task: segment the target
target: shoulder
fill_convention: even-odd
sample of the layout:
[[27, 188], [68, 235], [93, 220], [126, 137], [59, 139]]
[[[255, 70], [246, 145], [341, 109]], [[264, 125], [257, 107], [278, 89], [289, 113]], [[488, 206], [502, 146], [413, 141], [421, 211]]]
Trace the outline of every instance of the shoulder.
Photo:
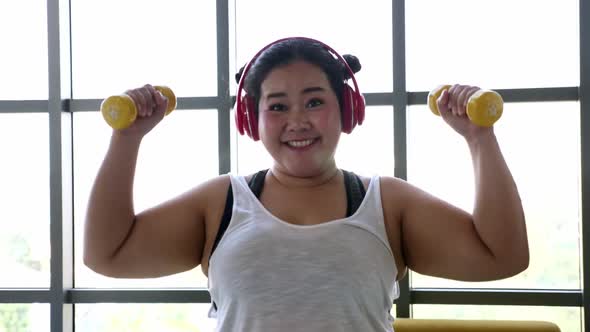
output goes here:
[[213, 193], [225, 189], [227, 189], [231, 181], [231, 175], [229, 174], [223, 174], [210, 179], [200, 184], [201, 190], [211, 193]]
[[419, 189], [405, 180], [396, 177], [388, 176], [380, 176], [379, 178], [380, 186], [382, 197], [390, 201], [405, 202], [413, 196], [419, 193], [421, 191]]
[[[231, 176], [238, 177], [243, 177], [242, 176], [232, 175], [228, 173], [215, 177], [200, 184], [193, 189], [196, 195], [203, 195], [211, 200], [217, 201], [221, 196], [225, 197], [226, 196], [231, 183]], [[245, 180], [248, 183], [256, 173], [243, 176]]]
[[381, 199], [384, 212], [389, 218], [387, 219], [396, 219], [400, 221], [407, 212], [415, 208], [420, 209], [421, 201], [422, 203], [429, 194], [403, 179], [390, 176], [380, 176], [379, 178]]
[[210, 179], [203, 182], [196, 186], [192, 191], [194, 195], [201, 195], [205, 197], [215, 197], [221, 193], [226, 191], [230, 183], [230, 174], [224, 174]]
[[219, 207], [219, 202], [225, 202], [225, 198], [230, 184], [230, 174], [223, 174], [200, 183], [188, 191], [181, 195], [181, 199], [195, 204], [200, 214], [206, 217], [210, 215], [213, 210], [217, 210]]
[[354, 173], [361, 181], [363, 184], [366, 191], [371, 184], [372, 181], [376, 181], [379, 185], [380, 189], [382, 198], [393, 199], [398, 199], [407, 194], [412, 190], [413, 186], [404, 180], [395, 177], [378, 175], [373, 175], [371, 176]]
[[397, 195], [398, 196], [403, 193], [408, 191], [412, 186], [402, 179], [390, 176], [376, 175], [369, 175], [356, 173], [352, 173], [360, 179], [364, 186], [367, 191], [372, 182], [374, 182], [379, 185], [382, 197], [389, 198], [393, 198]]
[[194, 200], [200, 202], [201, 206], [201, 211], [206, 214], [207, 220], [212, 220], [217, 221], [219, 218], [225, 207], [226, 201], [231, 184], [231, 178], [235, 177], [239, 178], [243, 177], [247, 182], [255, 175], [252, 174], [244, 176], [240, 176], [228, 174], [223, 174], [202, 183], [193, 189], [193, 195], [197, 196]]

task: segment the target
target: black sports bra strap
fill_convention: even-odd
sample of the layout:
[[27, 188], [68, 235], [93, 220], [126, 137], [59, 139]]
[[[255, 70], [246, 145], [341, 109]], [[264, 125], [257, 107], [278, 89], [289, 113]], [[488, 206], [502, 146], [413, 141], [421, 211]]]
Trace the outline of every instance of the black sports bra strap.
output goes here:
[[366, 191], [363, 183], [360, 177], [355, 175], [355, 181], [357, 186], [358, 186], [361, 196], [361, 202], [359, 203], [362, 203], [362, 199], [363, 201], [365, 194], [366, 196]]
[[217, 235], [214, 242], [211, 253], [213, 253], [218, 245], [220, 241], [223, 234], [224, 234], [228, 227], [231, 219], [233, 207], [233, 193], [231, 183], [230, 183], [227, 194], [226, 201], [223, 214]]
[[361, 179], [355, 174], [346, 170], [342, 170], [344, 177], [344, 182], [346, 190], [347, 200], [347, 206], [346, 217], [352, 216], [357, 210], [360, 206], [363, 200], [366, 193], [364, 186]]
[[250, 188], [254, 195], [258, 198], [260, 198], [261, 193], [264, 186], [264, 183], [266, 175], [269, 169], [265, 169], [267, 170], [262, 170], [254, 174], [250, 180], [248, 184]]

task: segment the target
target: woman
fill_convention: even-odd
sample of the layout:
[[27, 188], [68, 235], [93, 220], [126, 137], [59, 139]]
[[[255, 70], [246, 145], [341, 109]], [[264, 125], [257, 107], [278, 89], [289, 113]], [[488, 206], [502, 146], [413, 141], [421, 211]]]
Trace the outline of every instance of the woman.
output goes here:
[[142, 278], [159, 277], [193, 269], [199, 265], [208, 277], [212, 301], [211, 316], [218, 317], [218, 331], [391, 331], [393, 318], [388, 314], [398, 293], [397, 284], [409, 268], [422, 274], [465, 281], [493, 280], [512, 276], [528, 268], [529, 255], [524, 215], [516, 186], [503, 157], [492, 127], [479, 127], [471, 123], [465, 113], [466, 100], [479, 88], [457, 84], [444, 92], [437, 101], [442, 118], [465, 139], [473, 160], [476, 187], [474, 211], [468, 213], [400, 179], [386, 176], [360, 177], [337, 167], [334, 158], [341, 132], [350, 133], [364, 118], [364, 102], [353, 77], [361, 66], [354, 56], [341, 57], [330, 47], [316, 40], [298, 37], [279, 40], [262, 49], [236, 76], [239, 82], [236, 115], [238, 129], [263, 144], [274, 160], [270, 168], [249, 176], [221, 175], [159, 205], [136, 214], [133, 208], [133, 179], [139, 146], [143, 138], [162, 118], [168, 101], [150, 85], [126, 91], [137, 103], [140, 117], [130, 128], [113, 131], [108, 151], [97, 176], [89, 200], [85, 232], [84, 260], [86, 265], [98, 273], [117, 278]]

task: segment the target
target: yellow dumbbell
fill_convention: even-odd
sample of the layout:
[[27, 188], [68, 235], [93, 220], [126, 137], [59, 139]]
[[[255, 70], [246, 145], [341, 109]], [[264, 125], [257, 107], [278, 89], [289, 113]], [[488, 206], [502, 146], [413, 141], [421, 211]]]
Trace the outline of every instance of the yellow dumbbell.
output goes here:
[[[496, 91], [480, 89], [471, 96], [468, 100], [466, 110], [467, 116], [474, 124], [485, 127], [491, 127], [501, 116], [503, 112], [503, 99]], [[430, 109], [435, 115], [440, 115], [436, 102], [444, 90], [449, 89], [452, 85], [441, 85], [429, 93], [427, 101]]]
[[[101, 112], [106, 122], [114, 129], [124, 129], [130, 126], [134, 122], [137, 117], [137, 108], [132, 98], [126, 94], [122, 94], [120, 95], [110, 96], [101, 103]], [[166, 86], [154, 86], [154, 88], [162, 93], [168, 99], [168, 106], [165, 113], [166, 116], [176, 108], [176, 96], [170, 88]]]

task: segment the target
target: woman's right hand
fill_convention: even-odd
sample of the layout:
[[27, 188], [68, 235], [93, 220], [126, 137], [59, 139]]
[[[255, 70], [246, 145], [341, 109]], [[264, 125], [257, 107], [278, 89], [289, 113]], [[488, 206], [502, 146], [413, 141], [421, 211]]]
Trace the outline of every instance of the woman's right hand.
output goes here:
[[120, 134], [124, 136], [131, 136], [141, 139], [161, 121], [165, 115], [168, 103], [167, 99], [161, 92], [157, 90], [151, 84], [147, 84], [142, 87], [128, 90], [124, 93], [133, 99], [137, 110], [137, 118], [130, 126], [124, 129], [113, 131], [117, 134]]

